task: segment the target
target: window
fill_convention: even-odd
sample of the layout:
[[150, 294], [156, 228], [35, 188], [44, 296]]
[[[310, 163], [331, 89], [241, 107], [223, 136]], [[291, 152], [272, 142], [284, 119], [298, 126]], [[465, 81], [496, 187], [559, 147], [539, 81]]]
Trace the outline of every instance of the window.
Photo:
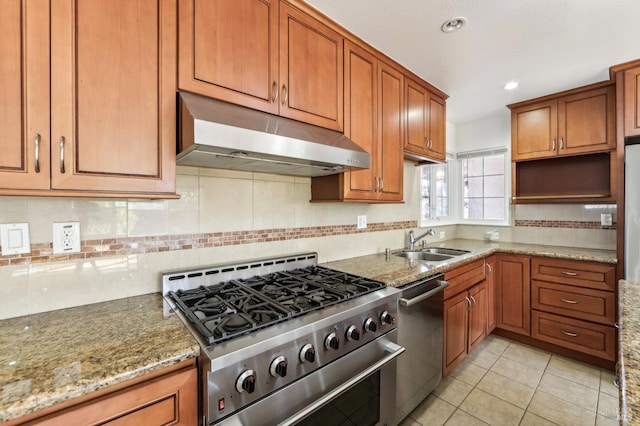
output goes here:
[[449, 168], [447, 164], [435, 164], [421, 167], [421, 221], [426, 221], [443, 218], [449, 216]]
[[461, 158], [462, 176], [463, 219], [484, 220], [505, 221], [507, 204], [506, 195], [505, 164], [505, 154], [493, 152], [484, 154], [478, 153], [460, 154], [457, 158]]

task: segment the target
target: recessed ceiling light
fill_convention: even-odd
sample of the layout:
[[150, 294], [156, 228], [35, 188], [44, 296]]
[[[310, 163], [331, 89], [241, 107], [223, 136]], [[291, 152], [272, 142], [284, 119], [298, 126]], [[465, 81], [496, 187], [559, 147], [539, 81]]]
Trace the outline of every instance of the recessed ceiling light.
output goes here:
[[505, 90], [512, 90], [516, 89], [519, 85], [520, 84], [516, 81], [510, 81], [505, 84], [504, 87]]
[[463, 27], [467, 23], [467, 19], [463, 17], [457, 17], [447, 21], [442, 25], [441, 30], [446, 33], [452, 32], [458, 30]]

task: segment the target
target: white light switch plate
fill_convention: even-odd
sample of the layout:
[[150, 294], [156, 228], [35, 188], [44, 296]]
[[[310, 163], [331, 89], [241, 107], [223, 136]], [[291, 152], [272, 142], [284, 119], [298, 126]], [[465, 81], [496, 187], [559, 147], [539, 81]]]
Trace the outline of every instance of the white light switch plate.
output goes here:
[[53, 222], [53, 253], [58, 254], [75, 253], [80, 252], [80, 222]]
[[604, 226], [611, 226], [612, 224], [612, 214], [601, 213], [601, 225]]
[[367, 228], [367, 216], [365, 215], [357, 215], [357, 229], [363, 229]]
[[27, 253], [31, 252], [29, 233], [29, 223], [13, 223], [11, 224], [0, 224], [0, 244], [2, 248], [2, 255], [7, 255]]

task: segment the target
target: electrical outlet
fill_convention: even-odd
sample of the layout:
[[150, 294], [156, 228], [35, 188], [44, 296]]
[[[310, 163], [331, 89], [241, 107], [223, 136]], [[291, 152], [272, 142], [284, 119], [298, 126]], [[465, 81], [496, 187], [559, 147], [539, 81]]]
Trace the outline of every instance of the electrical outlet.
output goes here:
[[601, 225], [604, 226], [611, 226], [612, 224], [612, 214], [601, 213]]
[[440, 231], [439, 234], [439, 239], [445, 239], [446, 235], [446, 231]]
[[367, 228], [367, 216], [365, 215], [357, 215], [357, 229], [363, 229]]
[[80, 222], [53, 222], [53, 254], [63, 254], [80, 252]]

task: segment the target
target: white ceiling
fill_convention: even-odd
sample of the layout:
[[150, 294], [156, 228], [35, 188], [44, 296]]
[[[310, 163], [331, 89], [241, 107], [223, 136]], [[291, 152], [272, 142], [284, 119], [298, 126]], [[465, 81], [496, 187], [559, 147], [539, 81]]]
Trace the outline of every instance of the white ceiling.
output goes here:
[[[314, 7], [450, 96], [447, 102], [447, 120], [456, 125], [508, 112], [504, 105], [608, 79], [608, 66], [640, 58], [640, 0], [306, 0]], [[459, 31], [446, 34], [439, 29], [445, 21], [458, 16], [467, 18], [468, 24]], [[510, 80], [520, 81], [520, 88], [507, 93], [502, 87]]]

